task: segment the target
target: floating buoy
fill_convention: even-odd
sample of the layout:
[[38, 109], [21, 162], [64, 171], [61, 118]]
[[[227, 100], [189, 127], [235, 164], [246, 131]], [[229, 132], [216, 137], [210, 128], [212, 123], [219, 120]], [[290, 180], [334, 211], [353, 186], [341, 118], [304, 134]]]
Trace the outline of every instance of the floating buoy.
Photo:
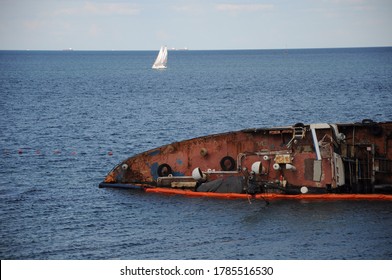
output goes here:
[[260, 174], [264, 174], [265, 172], [265, 170], [261, 162], [259, 161], [252, 163], [251, 169], [254, 173], [258, 175]]
[[281, 168], [279, 164], [278, 163], [274, 163], [276, 164], [273, 164], [273, 169], [276, 170], [280, 170]]
[[296, 167], [294, 165], [290, 164], [287, 163], [285, 167], [286, 167], [287, 170], [296, 171]]
[[112, 156], [113, 154], [112, 150], [111, 152], [110, 150], [108, 153], [109, 156]]
[[18, 154], [23, 154], [23, 150], [21, 149], [19, 149], [18, 152]]
[[127, 170], [128, 169], [128, 165], [126, 164], [124, 164], [120, 167], [124, 170]]
[[202, 172], [200, 168], [196, 167], [198, 168], [195, 168], [192, 172], [192, 176], [195, 181], [205, 181], [206, 179], [206, 175]]

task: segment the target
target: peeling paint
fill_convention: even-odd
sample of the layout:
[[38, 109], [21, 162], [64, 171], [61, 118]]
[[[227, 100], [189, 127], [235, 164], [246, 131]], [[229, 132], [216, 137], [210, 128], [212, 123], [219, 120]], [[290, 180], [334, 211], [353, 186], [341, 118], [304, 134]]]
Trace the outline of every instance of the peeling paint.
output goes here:
[[150, 173], [154, 180], [155, 180], [159, 177], [158, 174], [158, 168], [159, 164], [156, 162], [155, 162], [151, 164], [150, 167]]
[[153, 151], [148, 154], [150, 156], [155, 156], [160, 154], [160, 150], [158, 149], [154, 151]]

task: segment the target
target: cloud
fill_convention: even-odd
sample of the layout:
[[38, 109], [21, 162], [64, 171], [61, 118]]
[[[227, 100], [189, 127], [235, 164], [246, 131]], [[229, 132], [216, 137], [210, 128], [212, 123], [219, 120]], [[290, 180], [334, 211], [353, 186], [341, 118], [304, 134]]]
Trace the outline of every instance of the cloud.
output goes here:
[[118, 15], [127, 16], [136, 15], [141, 12], [141, 8], [135, 5], [128, 3], [100, 3], [86, 2], [83, 6], [75, 7], [68, 7], [56, 10], [54, 15], [99, 15], [103, 16]]
[[172, 9], [178, 12], [191, 12], [195, 10], [195, 7], [191, 5], [175, 5], [177, 6], [172, 6]]
[[84, 10], [91, 14], [104, 15], [135, 15], [140, 13], [140, 9], [135, 6], [131, 4], [125, 3], [107, 3], [97, 4], [89, 2], [85, 4]]
[[90, 36], [91, 37], [97, 37], [101, 32], [100, 28], [95, 24], [94, 24], [90, 25], [90, 27], [88, 33]]
[[361, 4], [367, 1], [365, 0], [331, 0], [331, 2], [338, 3], [338, 4], [342, 3], [355, 4]]
[[23, 25], [26, 29], [31, 30], [35, 30], [39, 29], [46, 24], [44, 22], [40, 20], [25, 20], [24, 22], [23, 20]]
[[219, 11], [238, 12], [251, 12], [262, 11], [271, 10], [275, 7], [274, 6], [273, 4], [219, 4], [214, 7]]
[[162, 42], [169, 40], [170, 36], [169, 35], [166, 31], [162, 30], [157, 30], [155, 33], [155, 37], [160, 41], [164, 41]]
[[171, 6], [171, 9], [178, 13], [182, 14], [193, 15], [199, 15], [206, 12], [207, 7], [199, 4], [191, 3], [192, 4], [188, 4], [178, 5], [178, 4]]

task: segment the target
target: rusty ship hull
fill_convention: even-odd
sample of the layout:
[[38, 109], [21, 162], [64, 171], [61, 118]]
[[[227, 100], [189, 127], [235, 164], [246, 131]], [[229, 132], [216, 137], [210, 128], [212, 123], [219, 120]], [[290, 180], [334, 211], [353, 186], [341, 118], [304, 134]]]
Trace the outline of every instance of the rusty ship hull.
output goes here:
[[379, 199], [392, 199], [392, 122], [376, 122], [366, 119], [357, 123], [329, 124], [325, 123], [307, 124], [298, 123], [294, 125], [270, 128], [254, 128], [205, 136], [168, 144], [130, 157], [117, 165], [108, 173], [100, 187], [130, 188], [138, 188], [148, 192], [155, 192], [196, 196], [274, 198], [288, 198]]

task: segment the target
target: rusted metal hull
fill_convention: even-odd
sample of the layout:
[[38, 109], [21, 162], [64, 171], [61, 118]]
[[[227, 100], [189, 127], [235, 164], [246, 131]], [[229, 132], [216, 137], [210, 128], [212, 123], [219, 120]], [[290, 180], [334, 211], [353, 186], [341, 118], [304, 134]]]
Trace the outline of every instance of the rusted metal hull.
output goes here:
[[316, 194], [359, 194], [392, 193], [392, 122], [374, 122], [368, 119], [361, 122], [344, 124], [315, 124], [305, 125], [300, 123], [292, 126], [269, 128], [258, 128], [205, 136], [173, 143], [130, 157], [113, 168], [99, 187], [114, 187], [137, 188], [152, 191], [166, 190], [166, 192], [190, 194], [217, 193], [235, 193], [241, 195], [252, 195], [277, 194], [281, 195]]

